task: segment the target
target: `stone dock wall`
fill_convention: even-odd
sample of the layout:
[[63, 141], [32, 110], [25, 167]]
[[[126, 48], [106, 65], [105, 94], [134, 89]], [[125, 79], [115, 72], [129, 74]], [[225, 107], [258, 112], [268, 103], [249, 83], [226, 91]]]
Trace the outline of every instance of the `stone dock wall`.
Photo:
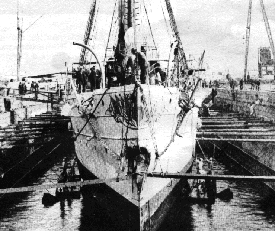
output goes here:
[[7, 112], [4, 112], [0, 113], [0, 127], [4, 127], [8, 126], [12, 124], [17, 124], [17, 122], [27, 118], [33, 117], [40, 114], [44, 113], [48, 111], [48, 105], [45, 103], [27, 101], [25, 102], [17, 100], [16, 100], [12, 102], [12, 104], [11, 111]]
[[[226, 110], [232, 110], [241, 113], [245, 115], [249, 115], [250, 111], [250, 106], [257, 101], [259, 102], [255, 106], [255, 116], [261, 118], [266, 121], [270, 121], [270, 128], [273, 128], [275, 131], [275, 92], [253, 91], [238, 91], [240, 90], [233, 91], [225, 89], [217, 89], [217, 95], [214, 101], [214, 105], [221, 109]], [[227, 143], [224, 147], [229, 150], [229, 154], [234, 160], [240, 164], [245, 168], [255, 175], [275, 175], [275, 142], [225, 142]], [[243, 136], [241, 135], [237, 138], [259, 138], [255, 136]], [[266, 183], [275, 191], [275, 182], [270, 183]], [[274, 139], [274, 136], [264, 136], [259, 139]], [[261, 129], [260, 127], [257, 128]]]
[[250, 91], [241, 91], [237, 90], [233, 91], [226, 89], [217, 89], [217, 95], [214, 102], [215, 105], [224, 109], [228, 109], [248, 115], [250, 111], [250, 105], [259, 99], [259, 103], [255, 107], [255, 111], [256, 117], [260, 117], [266, 120], [270, 120], [275, 121], [275, 92], [268, 92], [260, 91], [262, 92], [252, 90]]

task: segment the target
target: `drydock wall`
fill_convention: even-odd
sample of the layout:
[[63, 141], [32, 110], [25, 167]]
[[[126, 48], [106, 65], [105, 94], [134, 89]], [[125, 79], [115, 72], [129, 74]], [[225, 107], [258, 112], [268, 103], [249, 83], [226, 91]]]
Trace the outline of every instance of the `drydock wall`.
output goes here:
[[[250, 111], [250, 106], [257, 101], [258, 104], [255, 105], [255, 116], [260, 117], [264, 120], [272, 121], [271, 126], [275, 126], [275, 92], [270, 92], [246, 91], [241, 91], [237, 90], [233, 91], [226, 89], [217, 89], [217, 95], [214, 101], [214, 105], [224, 110], [232, 110], [236, 112], [242, 113], [245, 115], [249, 115]], [[232, 143], [231, 141], [232, 145], [230, 149], [233, 150], [231, 157], [234, 159], [255, 175], [275, 175], [275, 142], [236, 142]], [[275, 183], [269, 183], [267, 184], [275, 190]], [[256, 138], [258, 137], [244, 136], [239, 136], [239, 138]], [[266, 136], [261, 138], [270, 139], [274, 139], [274, 136]], [[237, 153], [237, 149], [242, 150], [242, 152]]]
[[23, 119], [33, 117], [36, 115], [38, 115], [47, 112], [47, 105], [48, 104], [35, 102], [36, 103], [30, 102], [24, 102], [24, 106], [23, 104], [18, 106], [18, 109], [17, 107], [11, 110], [14, 112], [6, 112], [0, 113], [0, 127], [5, 127], [11, 124], [12, 120], [15, 125], [18, 121], [22, 121]]
[[275, 92], [261, 92], [250, 90], [252, 91], [241, 91], [237, 90], [233, 91], [226, 89], [217, 89], [217, 95], [214, 102], [216, 106], [226, 109], [229, 108], [235, 111], [246, 114], [248, 115], [250, 110], [250, 105], [259, 99], [259, 103], [255, 107], [255, 113], [257, 117], [261, 117], [266, 120], [270, 120], [275, 121]]

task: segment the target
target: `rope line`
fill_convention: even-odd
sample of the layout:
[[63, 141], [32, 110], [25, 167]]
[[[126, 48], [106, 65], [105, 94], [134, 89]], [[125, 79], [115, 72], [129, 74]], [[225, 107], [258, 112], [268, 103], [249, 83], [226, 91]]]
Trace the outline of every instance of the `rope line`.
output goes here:
[[111, 25], [108, 37], [107, 45], [106, 46], [104, 59], [103, 63], [105, 63], [107, 55], [107, 51], [110, 39], [113, 26], [115, 13], [116, 12], [116, 8], [117, 2], [119, 0], [116, 0], [113, 12], [112, 18]]
[[143, 4], [147, 19], [150, 30], [150, 31], [153, 41], [155, 48], [157, 49], [156, 43], [153, 35], [151, 24], [149, 19], [147, 10], [145, 4], [144, 0], [143, 0], [144, 4]]
[[107, 88], [104, 93], [103, 93], [101, 98], [97, 104], [95, 108], [88, 118], [85, 124], [84, 125], [75, 137], [75, 139], [79, 136], [89, 122], [92, 117], [94, 114], [94, 113], [98, 107], [103, 98], [109, 89]]
[[[13, 190], [13, 187], [18, 183], [27, 175], [37, 166], [49, 155], [61, 145], [61, 143], [60, 143], [52, 149], [49, 153], [44, 156], [44, 158], [43, 158], [38, 162], [26, 173], [18, 180], [9, 188], [7, 189], [3, 189], [4, 194], [0, 196], [0, 199], [4, 197], [3, 196], [11, 190]], [[0, 190], [0, 194], [1, 192], [3, 190]], [[7, 191], [5, 194], [5, 190]]]

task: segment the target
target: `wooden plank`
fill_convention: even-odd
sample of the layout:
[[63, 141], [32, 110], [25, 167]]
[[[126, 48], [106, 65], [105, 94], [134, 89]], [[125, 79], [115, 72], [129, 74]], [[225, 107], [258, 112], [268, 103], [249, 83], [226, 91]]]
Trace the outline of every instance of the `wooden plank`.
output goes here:
[[244, 142], [275, 142], [275, 139], [243, 139], [239, 138], [241, 139], [227, 138], [209, 138], [201, 137], [197, 137], [196, 140], [207, 141], [227, 141]]
[[271, 133], [272, 132], [240, 132], [242, 133], [238, 132], [227, 132], [221, 131], [223, 132], [219, 132], [215, 131], [217, 132], [197, 132], [196, 134], [199, 136], [204, 136], [208, 135], [213, 136], [241, 136], [239, 135], [248, 136], [275, 136], [275, 131]]
[[154, 173], [150, 173], [146, 176], [150, 177], [163, 178], [182, 179], [182, 178], [187, 179], [200, 179], [219, 180], [232, 180], [251, 181], [258, 181], [271, 182], [275, 182], [275, 176], [258, 176], [238, 175], [215, 175], [195, 174], [191, 174], [171, 173], [161, 173], [157, 172], [157, 173], [152, 172]]
[[48, 189], [57, 188], [61, 188], [68, 187], [77, 186], [81, 187], [87, 185], [92, 185], [106, 183], [120, 181], [127, 180], [128, 177], [124, 176], [126, 177], [117, 178], [103, 179], [89, 180], [73, 182], [61, 183], [52, 184], [40, 185], [29, 186], [17, 188], [14, 188], [0, 189], [0, 194], [16, 193], [21, 192], [35, 191], [39, 191]]
[[236, 132], [240, 133], [247, 132], [275, 132], [275, 131], [274, 127], [273, 129], [253, 129], [255, 128], [249, 129], [239, 129], [233, 128], [231, 129], [201, 129], [197, 131], [200, 132]]

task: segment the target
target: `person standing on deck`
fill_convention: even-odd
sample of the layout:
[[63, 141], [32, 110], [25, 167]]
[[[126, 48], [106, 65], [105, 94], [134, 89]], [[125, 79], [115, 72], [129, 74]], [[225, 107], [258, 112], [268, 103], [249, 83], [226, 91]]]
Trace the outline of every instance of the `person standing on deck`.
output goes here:
[[91, 92], [92, 90], [93, 92], [96, 87], [96, 73], [95, 66], [94, 66], [89, 70], [91, 70], [89, 76], [88, 75], [88, 79], [90, 83]]
[[85, 86], [83, 72], [81, 67], [80, 66], [76, 73], [77, 80], [78, 84], [78, 93], [84, 92], [85, 91], [84, 86]]
[[135, 54], [136, 61], [141, 70], [140, 74], [140, 78], [141, 84], [146, 84], [148, 81], [148, 71], [149, 65], [146, 58], [145, 54], [141, 52], [136, 52], [138, 51], [134, 48], [133, 47], [131, 51], [134, 56]]
[[243, 79], [241, 79], [240, 82], [240, 90], [243, 90]]
[[18, 91], [19, 89], [19, 95], [22, 95], [23, 91], [22, 90], [22, 84], [23, 83], [19, 82]]
[[102, 74], [100, 70], [98, 68], [96, 71], [96, 89], [100, 89], [101, 81]]
[[161, 78], [160, 71], [161, 71], [160, 67], [157, 67], [155, 70], [156, 73], [155, 82], [156, 85], [160, 85], [161, 83]]

